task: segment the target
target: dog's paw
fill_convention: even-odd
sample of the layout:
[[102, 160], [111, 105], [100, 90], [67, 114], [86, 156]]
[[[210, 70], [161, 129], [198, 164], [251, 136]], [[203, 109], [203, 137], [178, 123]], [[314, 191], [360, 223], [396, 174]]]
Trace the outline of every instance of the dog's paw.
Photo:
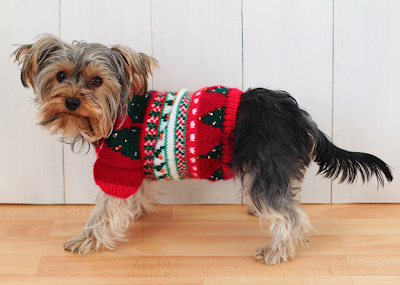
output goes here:
[[261, 262], [265, 262], [268, 265], [279, 265], [285, 263], [285, 262], [293, 260], [294, 254], [295, 253], [291, 253], [291, 249], [286, 245], [280, 244], [275, 244], [274, 246], [268, 245], [264, 247], [259, 248], [255, 251], [254, 256], [255, 259]]
[[71, 252], [78, 253], [83, 256], [99, 250], [102, 248], [98, 241], [92, 236], [91, 237], [81, 236], [79, 237], [75, 237], [70, 239], [64, 243], [64, 249]]

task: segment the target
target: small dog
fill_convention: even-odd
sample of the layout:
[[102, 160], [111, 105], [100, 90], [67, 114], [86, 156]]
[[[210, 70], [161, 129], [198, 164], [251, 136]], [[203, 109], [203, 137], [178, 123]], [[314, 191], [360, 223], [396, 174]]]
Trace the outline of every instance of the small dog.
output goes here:
[[390, 168], [380, 159], [370, 154], [346, 151], [335, 146], [311, 119], [308, 113], [300, 109], [295, 99], [285, 92], [268, 90], [262, 88], [250, 89], [243, 93], [238, 89], [219, 86], [201, 89], [193, 93], [182, 90], [178, 92], [167, 92], [147, 91], [147, 79], [158, 66], [157, 61], [151, 57], [121, 45], [109, 48], [98, 43], [75, 42], [69, 44], [52, 35], [42, 35], [34, 44], [22, 45], [12, 55], [18, 63], [22, 64], [21, 79], [25, 87], [31, 86], [36, 96], [39, 124], [52, 134], [61, 134], [64, 142], [74, 145], [86, 142], [95, 145], [98, 158], [94, 168], [95, 180], [102, 190], [82, 236], [70, 239], [64, 245], [64, 249], [84, 255], [96, 251], [115, 248], [117, 241], [124, 240], [129, 221], [140, 217], [152, 211], [156, 202], [147, 181], [162, 179], [205, 178], [213, 181], [238, 176], [247, 192], [247, 200], [262, 222], [269, 222], [268, 233], [274, 237], [267, 246], [257, 249], [254, 255], [256, 259], [269, 265], [281, 264], [294, 258], [296, 244], [307, 244], [312, 227], [309, 219], [300, 207], [299, 191], [306, 167], [314, 160], [319, 166], [319, 172], [330, 178], [353, 183], [359, 174], [364, 182], [375, 175], [380, 185], [393, 180]]

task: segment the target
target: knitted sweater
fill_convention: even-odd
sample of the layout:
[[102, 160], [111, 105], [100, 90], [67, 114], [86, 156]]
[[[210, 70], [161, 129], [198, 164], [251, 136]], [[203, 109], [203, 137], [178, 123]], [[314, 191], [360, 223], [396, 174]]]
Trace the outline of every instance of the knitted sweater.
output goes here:
[[94, 176], [96, 184], [107, 194], [121, 198], [127, 198], [136, 192], [145, 178], [157, 180], [184, 179], [188, 178], [216, 180], [233, 178], [233, 174], [229, 166], [232, 160], [232, 151], [233, 145], [231, 134], [236, 122], [236, 115], [242, 91], [234, 88], [229, 89], [221, 86], [214, 86], [191, 93], [184, 89], [177, 92], [167, 92], [149, 91], [143, 96], [134, 95], [129, 107], [127, 116], [122, 125], [117, 119], [114, 129], [109, 137], [100, 141], [96, 148], [97, 160], [94, 166]]

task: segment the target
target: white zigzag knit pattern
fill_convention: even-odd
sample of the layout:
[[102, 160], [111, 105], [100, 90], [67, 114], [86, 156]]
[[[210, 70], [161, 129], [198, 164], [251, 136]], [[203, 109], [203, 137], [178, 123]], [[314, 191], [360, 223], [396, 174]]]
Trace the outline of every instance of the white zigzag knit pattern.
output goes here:
[[173, 108], [174, 104], [176, 104], [176, 95], [170, 91], [167, 95], [161, 114], [160, 121], [157, 134], [157, 140], [155, 148], [155, 153], [153, 161], [153, 172], [155, 179], [159, 180], [160, 179], [169, 179], [172, 177], [169, 177], [166, 164], [166, 158], [164, 154], [165, 144], [165, 135], [169, 120], [169, 116]]
[[190, 92], [186, 89], [181, 89], [178, 93], [171, 113], [168, 121], [168, 125], [166, 129], [165, 136], [165, 150], [168, 174], [170, 175], [172, 179], [179, 179], [181, 175], [179, 175], [175, 158], [175, 133], [176, 121], [178, 116], [179, 108], [179, 103], [182, 97], [185, 93]]

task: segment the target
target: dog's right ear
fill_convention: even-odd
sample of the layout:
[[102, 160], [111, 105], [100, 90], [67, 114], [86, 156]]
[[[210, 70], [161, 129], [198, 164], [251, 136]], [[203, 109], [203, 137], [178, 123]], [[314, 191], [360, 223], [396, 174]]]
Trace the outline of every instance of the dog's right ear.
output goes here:
[[39, 74], [46, 64], [46, 62], [52, 55], [52, 54], [58, 50], [63, 49], [64, 43], [63, 41], [53, 35], [45, 34], [37, 38], [36, 42], [32, 44], [22, 45], [10, 55], [15, 58], [14, 62], [18, 62], [18, 65], [22, 64], [21, 75], [21, 80], [24, 87], [28, 87], [29, 85], [35, 90], [34, 81], [35, 77]]

